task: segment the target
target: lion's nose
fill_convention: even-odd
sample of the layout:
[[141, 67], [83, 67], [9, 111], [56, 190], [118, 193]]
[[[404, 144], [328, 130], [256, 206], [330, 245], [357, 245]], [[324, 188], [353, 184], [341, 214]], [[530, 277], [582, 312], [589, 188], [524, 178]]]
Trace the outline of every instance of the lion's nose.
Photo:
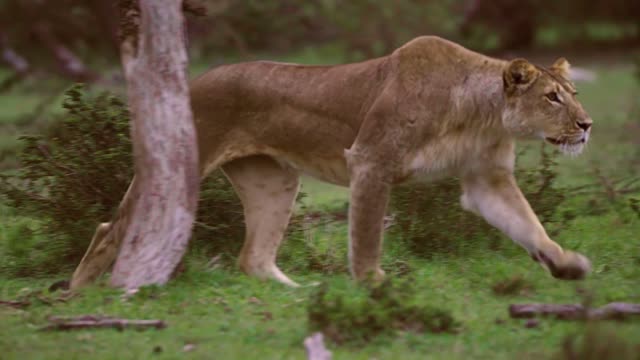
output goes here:
[[592, 123], [591, 119], [586, 119], [584, 120], [580, 120], [576, 122], [578, 127], [586, 131], [591, 127]]

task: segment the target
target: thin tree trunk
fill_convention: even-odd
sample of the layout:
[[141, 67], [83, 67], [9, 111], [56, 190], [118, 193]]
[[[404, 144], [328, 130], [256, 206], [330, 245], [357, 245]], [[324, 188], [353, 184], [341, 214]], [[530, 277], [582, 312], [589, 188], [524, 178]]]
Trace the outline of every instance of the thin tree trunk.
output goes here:
[[28, 72], [30, 67], [28, 61], [23, 57], [17, 53], [14, 49], [10, 47], [9, 42], [5, 33], [0, 28], [0, 57], [4, 63], [13, 69], [16, 74], [24, 74]]
[[67, 47], [56, 37], [51, 28], [46, 22], [39, 22], [33, 27], [33, 32], [41, 43], [50, 51], [56, 60], [61, 73], [66, 76], [76, 81], [92, 81], [97, 80], [98, 76], [87, 68], [88, 67]]
[[127, 224], [111, 278], [112, 285], [129, 289], [151, 284], [162, 284], [167, 281], [184, 254], [190, 237], [197, 205], [199, 183], [196, 135], [190, 106], [186, 72], [187, 58], [183, 34], [182, 0], [139, 0], [139, 13], [134, 0], [121, 0], [122, 13], [126, 16], [121, 49], [122, 62], [128, 86], [128, 99], [132, 117], [132, 138], [136, 179], [131, 190], [132, 201], [131, 210], [122, 221]]
[[0, 82], [0, 94], [9, 90], [16, 84], [23, 80], [28, 74], [30, 70], [29, 62], [12, 48], [10, 47], [8, 39], [4, 32], [0, 27], [0, 60], [12, 68], [14, 72], [12, 75]]

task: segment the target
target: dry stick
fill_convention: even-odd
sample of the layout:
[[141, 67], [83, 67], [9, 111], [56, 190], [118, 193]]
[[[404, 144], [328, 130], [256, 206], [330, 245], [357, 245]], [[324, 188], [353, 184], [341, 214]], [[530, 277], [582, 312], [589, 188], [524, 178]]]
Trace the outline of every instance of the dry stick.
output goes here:
[[509, 313], [512, 318], [532, 318], [538, 315], [543, 316], [553, 316], [558, 319], [565, 320], [622, 320], [634, 316], [640, 316], [640, 304], [614, 302], [616, 303], [610, 303], [599, 308], [589, 308], [579, 304], [542, 304], [538, 303], [530, 304], [512, 304], [509, 308]]
[[52, 323], [40, 329], [42, 331], [50, 331], [59, 330], [63, 331], [70, 330], [92, 328], [114, 328], [120, 330], [127, 328], [140, 329], [154, 328], [158, 329], [162, 329], [166, 327], [166, 323], [161, 320], [136, 320], [115, 318], [103, 317], [88, 315], [71, 318], [64, 318], [52, 317], [48, 320]]
[[327, 350], [324, 344], [323, 333], [319, 332], [307, 337], [304, 341], [304, 345], [306, 349], [307, 355], [307, 360], [332, 360], [332, 355], [331, 351]]

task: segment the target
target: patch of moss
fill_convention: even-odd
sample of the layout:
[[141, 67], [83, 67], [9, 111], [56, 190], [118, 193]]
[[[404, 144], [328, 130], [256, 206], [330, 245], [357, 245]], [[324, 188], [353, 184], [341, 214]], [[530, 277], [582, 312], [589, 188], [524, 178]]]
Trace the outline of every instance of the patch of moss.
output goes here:
[[427, 332], [436, 333], [453, 333], [458, 331], [459, 324], [448, 310], [425, 304], [416, 301], [415, 290], [408, 279], [394, 281], [386, 280], [378, 285], [369, 285], [355, 289], [353, 293], [341, 293], [329, 290], [326, 284], [321, 285], [311, 296], [308, 309], [308, 322], [311, 331], [322, 331], [326, 337], [338, 344], [351, 343], [366, 343], [378, 336], [392, 334], [396, 331], [409, 331], [419, 333]]

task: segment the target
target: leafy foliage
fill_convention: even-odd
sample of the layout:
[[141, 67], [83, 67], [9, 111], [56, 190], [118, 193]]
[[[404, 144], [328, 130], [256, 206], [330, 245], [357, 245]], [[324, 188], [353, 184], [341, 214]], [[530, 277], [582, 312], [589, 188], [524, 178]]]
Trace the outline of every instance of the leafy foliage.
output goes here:
[[448, 311], [416, 301], [416, 291], [408, 279], [392, 281], [387, 279], [381, 284], [355, 290], [357, 294], [346, 294], [330, 291], [326, 283], [320, 286], [311, 296], [308, 308], [308, 322], [311, 331], [321, 331], [329, 338], [337, 343], [361, 343], [370, 341], [377, 336], [392, 334], [395, 330], [418, 332], [431, 332], [436, 333], [457, 331], [458, 323]]
[[[20, 209], [21, 213], [41, 220], [39, 229], [41, 241], [38, 245], [49, 252], [50, 261], [24, 265], [29, 267], [35, 272], [56, 272], [76, 262], [82, 255], [98, 222], [107, 221], [127, 187], [132, 174], [130, 146], [128, 135], [128, 113], [124, 104], [117, 98], [104, 94], [90, 100], [84, 99], [81, 88], [76, 86], [67, 91], [63, 106], [68, 114], [49, 130], [49, 134], [42, 136], [22, 136], [24, 147], [19, 156], [21, 167], [15, 174], [3, 175], [0, 184], [0, 192], [6, 196], [10, 205]], [[9, 257], [19, 258], [20, 252], [8, 252]], [[27, 270], [18, 266], [15, 270], [21, 274]]]
[[[498, 231], [486, 223], [481, 217], [463, 210], [459, 203], [459, 198], [461, 193], [459, 181], [455, 179], [451, 179], [432, 184], [409, 185], [400, 187], [393, 192], [390, 205], [396, 224], [390, 229], [407, 243], [412, 251], [420, 256], [429, 257], [436, 253], [446, 253], [455, 252], [463, 241], [479, 238], [489, 238], [491, 247], [497, 246]], [[516, 177], [523, 192], [534, 210], [547, 229], [552, 234], [556, 233], [564, 222], [573, 218], [572, 213], [565, 213], [561, 219], [557, 218], [558, 208], [565, 198], [565, 189], [554, 186], [557, 175], [552, 152], [546, 150], [542, 146], [539, 163], [534, 167], [516, 169]]]
[[[129, 114], [124, 103], [116, 97], [106, 93], [93, 97], [86, 96], [81, 86], [75, 86], [66, 92], [64, 107], [67, 113], [43, 136], [23, 136], [24, 148], [20, 155], [21, 167], [17, 172], [0, 177], [0, 191], [8, 200], [9, 205], [20, 209], [21, 213], [40, 220], [37, 226], [31, 225], [27, 229], [38, 233], [38, 237], [31, 237], [31, 241], [20, 240], [23, 236], [17, 237], [5, 251], [5, 255], [14, 260], [5, 262], [6, 271], [22, 275], [33, 273], [52, 273], [69, 268], [78, 262], [86, 249], [97, 224], [101, 222], [109, 221], [128, 187], [133, 172], [129, 131]], [[241, 207], [230, 186], [220, 173], [203, 183], [197, 224], [193, 234], [206, 252], [237, 252], [243, 232]], [[44, 259], [24, 261], [25, 250], [42, 249]]]

